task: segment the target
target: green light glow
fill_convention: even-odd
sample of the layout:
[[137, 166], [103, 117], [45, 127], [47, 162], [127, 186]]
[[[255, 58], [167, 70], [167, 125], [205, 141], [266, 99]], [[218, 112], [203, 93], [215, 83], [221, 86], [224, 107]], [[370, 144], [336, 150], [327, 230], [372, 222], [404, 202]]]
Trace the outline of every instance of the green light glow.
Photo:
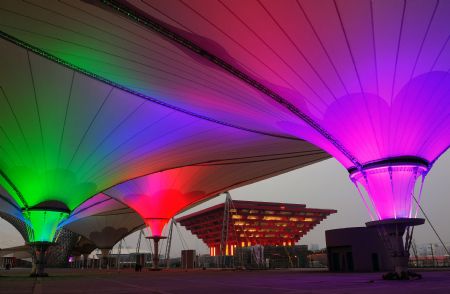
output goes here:
[[61, 221], [67, 218], [69, 214], [67, 212], [63, 212], [46, 210], [29, 210], [24, 212], [24, 216], [29, 222], [28, 236], [30, 243], [39, 242], [53, 242], [57, 228]]

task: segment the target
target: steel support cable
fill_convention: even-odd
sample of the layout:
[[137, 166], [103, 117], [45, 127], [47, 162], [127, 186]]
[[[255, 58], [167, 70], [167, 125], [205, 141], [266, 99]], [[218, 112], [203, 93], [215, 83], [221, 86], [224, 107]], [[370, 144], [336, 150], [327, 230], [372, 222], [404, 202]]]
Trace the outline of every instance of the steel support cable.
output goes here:
[[226, 196], [224, 205], [223, 216], [221, 235], [219, 251], [220, 255], [220, 266], [223, 267], [225, 261], [226, 249], [228, 241], [228, 233], [230, 217], [229, 218], [230, 212], [230, 207], [231, 197], [229, 193], [225, 192]]
[[[232, 226], [234, 233], [235, 240], [237, 244], [236, 248], [242, 244], [237, 243], [239, 242], [237, 233], [236, 229], [236, 226], [233, 221], [232, 224]], [[243, 255], [243, 251], [241, 248], [240, 253], [239, 259], [241, 266], [244, 266]], [[234, 214], [235, 212], [237, 216], [237, 211], [234, 205], [233, 201], [231, 201], [231, 205], [233, 210], [231, 210], [231, 212], [232, 214], [234, 209]], [[234, 254], [236, 254], [236, 252], [234, 249]], [[245, 233], [244, 231], [244, 235], [245, 237]], [[231, 196], [230, 197], [231, 199]], [[248, 238], [247, 239], [248, 241]]]
[[130, 248], [126, 242], [126, 238], [123, 238], [124, 248], [126, 248], [129, 254], [129, 252]]
[[172, 242], [173, 232], [173, 228], [175, 220], [172, 217], [170, 224], [168, 236], [168, 239], [166, 243], [165, 255], [166, 267], [169, 268], [169, 262], [171, 246]]
[[[243, 229], [242, 231], [244, 235], [245, 240], [246, 240], [248, 246], [248, 243], [252, 244], [251, 243], [250, 238], [248, 236], [245, 230]], [[236, 209], [233, 202], [231, 198], [231, 195], [227, 192], [226, 192], [229, 197], [231, 204], [232, 207], [235, 211]], [[257, 259], [256, 252], [254, 250], [250, 250], [251, 253], [256, 262]], [[235, 231], [236, 233], [234, 221], [233, 223], [233, 228]], [[241, 256], [242, 254], [242, 262], [243, 260], [243, 251], [241, 250], [242, 251]], [[260, 266], [258, 263], [258, 267]], [[236, 237], [237, 239], [237, 234]]]
[[131, 263], [130, 256], [130, 252], [131, 246], [130, 248], [126, 242], [126, 238], [123, 238], [124, 248], [128, 249], [127, 250], [128, 256], [128, 262], [127, 260], [128, 266], [132, 266], [130, 265]]
[[323, 154], [323, 152], [318, 152], [315, 154], [297, 155], [287, 156], [285, 157], [269, 158], [254, 160], [243, 161], [237, 162], [220, 162], [214, 163], [196, 164], [192, 165], [195, 166], [220, 166], [231, 165], [242, 164], [255, 163], [259, 163], [273, 161], [279, 161], [289, 159], [296, 159], [304, 157], [313, 155], [314, 156]]
[[135, 253], [138, 254], [140, 251], [140, 247], [142, 234], [142, 230], [140, 230], [139, 233], [138, 239], [137, 241]]
[[432, 223], [423, 209], [420, 204], [417, 200], [413, 194], [412, 195], [412, 196], [417, 205], [427, 221], [434, 232], [447, 254], [448, 255], [450, 256], [450, 254], [448, 250], [440, 236], [434, 227]]
[[117, 269], [119, 272], [120, 268], [120, 261], [122, 246], [123, 239], [121, 239], [119, 243], [117, 257]]
[[181, 233], [178, 225], [177, 222], [174, 222], [174, 224], [176, 228], [180, 239], [183, 247], [183, 249], [188, 249], [188, 247], [187, 243]]
[[149, 249], [149, 251], [152, 255], [153, 254], [153, 250], [151, 244], [152, 246], [150, 239], [148, 238], [146, 238]]

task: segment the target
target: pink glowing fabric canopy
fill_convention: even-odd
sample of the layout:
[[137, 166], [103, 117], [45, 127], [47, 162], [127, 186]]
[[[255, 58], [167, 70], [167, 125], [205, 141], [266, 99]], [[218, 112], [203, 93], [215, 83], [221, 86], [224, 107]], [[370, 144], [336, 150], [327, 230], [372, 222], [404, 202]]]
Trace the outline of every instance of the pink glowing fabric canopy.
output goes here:
[[[154, 20], [167, 30], [191, 42], [217, 58], [218, 67], [233, 66], [240, 74], [252, 79], [247, 85], [257, 88], [258, 83], [276, 95], [278, 99], [251, 97], [258, 110], [272, 102], [276, 115], [281, 115], [280, 107], [291, 113], [287, 116], [266, 115], [262, 118], [255, 117], [253, 123], [267, 130], [289, 134], [307, 139], [328, 151], [347, 167], [382, 159], [407, 155], [419, 157], [432, 162], [447, 149], [450, 144], [450, 59], [450, 20], [448, 16], [450, 5], [449, 1], [359, 1], [285, 1], [281, 2], [264, 0], [260, 1], [211, 1], [206, 5], [201, 1], [126, 1], [125, 6], [109, 5], [132, 13], [142, 19]], [[227, 103], [242, 111], [251, 111], [251, 107], [246, 106], [234, 95]], [[226, 109], [220, 113], [228, 121], [240, 124], [238, 114], [226, 114]], [[167, 34], [165, 38], [176, 38]], [[218, 111], [213, 112], [218, 117]]]
[[0, 23], [2, 31], [77, 66], [166, 103], [221, 121], [261, 131], [304, 138], [328, 151], [348, 168], [381, 159], [406, 155], [419, 157], [431, 162], [448, 148], [450, 140], [449, 96], [450, 76], [447, 72], [450, 67], [450, 21], [448, 17], [449, 1], [371, 1], [367, 0], [305, 1], [231, 1], [185, 1], [121, 1], [119, 5], [112, 1], [103, 1], [94, 5], [88, 2], [30, 3], [14, 2], [2, 4]]
[[207, 199], [224, 191], [280, 174], [306, 165], [324, 158], [323, 154], [319, 154], [314, 157], [294, 156], [287, 154], [282, 156], [264, 156], [255, 160], [243, 159], [231, 160], [180, 168], [153, 174], [126, 182], [107, 190], [106, 194], [128, 205], [141, 215], [152, 232], [153, 236], [161, 236], [164, 226], [173, 216], [199, 202]]

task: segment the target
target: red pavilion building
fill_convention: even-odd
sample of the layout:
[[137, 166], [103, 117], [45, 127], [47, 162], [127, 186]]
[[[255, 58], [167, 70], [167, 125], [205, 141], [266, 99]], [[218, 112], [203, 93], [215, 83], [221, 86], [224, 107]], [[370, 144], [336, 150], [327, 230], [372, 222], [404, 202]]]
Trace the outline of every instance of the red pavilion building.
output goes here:
[[[337, 212], [337, 210], [308, 208], [303, 204], [260, 202], [234, 200], [231, 203], [228, 215], [228, 234], [225, 234], [226, 244], [225, 251], [225, 255], [234, 255], [237, 247], [245, 247], [257, 245], [270, 246], [293, 246], [303, 236], [328, 216]], [[224, 203], [178, 218], [177, 222], [184, 226], [205, 243], [210, 249], [210, 256], [216, 256], [220, 254], [220, 247], [222, 240], [222, 229], [224, 226], [224, 215], [225, 203]]]

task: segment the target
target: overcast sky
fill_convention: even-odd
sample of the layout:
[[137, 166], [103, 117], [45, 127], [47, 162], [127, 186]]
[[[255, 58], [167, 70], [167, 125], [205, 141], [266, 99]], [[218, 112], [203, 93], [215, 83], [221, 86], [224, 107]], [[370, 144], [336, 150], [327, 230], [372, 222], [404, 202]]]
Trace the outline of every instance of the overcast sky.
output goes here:
[[[301, 239], [299, 244], [317, 244], [321, 247], [325, 246], [324, 231], [328, 229], [356, 226], [363, 226], [365, 222], [370, 220], [366, 210], [355, 188], [348, 178], [348, 173], [334, 158], [250, 185], [230, 191], [232, 198], [238, 200], [246, 200], [301, 203], [313, 208], [326, 208], [335, 209], [339, 212], [332, 215]], [[449, 195], [450, 187], [450, 151], [447, 151], [436, 163], [427, 177], [424, 187], [422, 198], [422, 206], [445, 243], [450, 243], [450, 231], [449, 227], [450, 219], [450, 199]], [[25, 242], [10, 224], [0, 218], [0, 247], [6, 247], [20, 245]], [[417, 244], [432, 243], [439, 243], [429, 225], [425, 224], [416, 228], [414, 232], [414, 238]], [[207, 253], [207, 247], [198, 239], [182, 228], [181, 235], [186, 241], [190, 249], [195, 249], [201, 253]], [[189, 213], [223, 202], [225, 197], [221, 195], [190, 210], [183, 214]], [[182, 247], [179, 235], [175, 230], [171, 256], [179, 256]], [[126, 238], [126, 245], [134, 249], [136, 245], [136, 234]], [[149, 246], [143, 244], [142, 249]]]

